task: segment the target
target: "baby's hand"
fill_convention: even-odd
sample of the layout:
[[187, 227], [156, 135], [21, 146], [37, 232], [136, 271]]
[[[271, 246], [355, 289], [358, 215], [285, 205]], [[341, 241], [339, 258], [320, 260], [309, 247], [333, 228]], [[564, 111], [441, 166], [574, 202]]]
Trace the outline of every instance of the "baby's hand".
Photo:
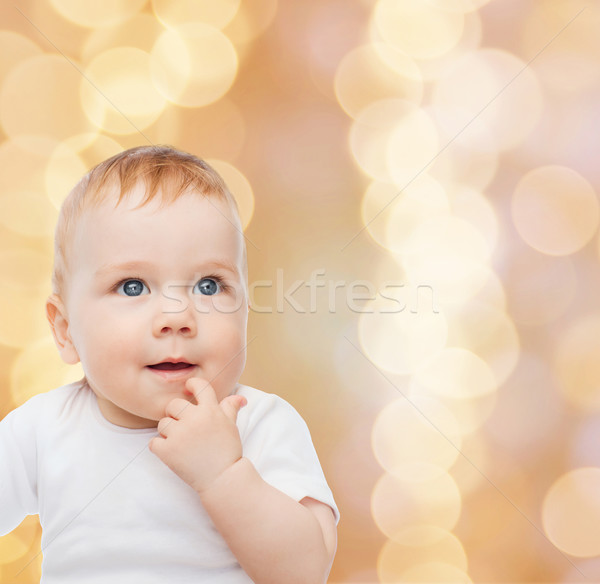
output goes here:
[[218, 476], [242, 457], [242, 446], [236, 424], [237, 413], [247, 403], [244, 397], [235, 395], [226, 397], [219, 403], [213, 388], [207, 381], [196, 378], [186, 381], [186, 387], [195, 397], [197, 406], [181, 398], [174, 398], [165, 409], [166, 417], [159, 420], [157, 429], [160, 434], [149, 442], [150, 451], [160, 458], [165, 464], [183, 480], [201, 494]]

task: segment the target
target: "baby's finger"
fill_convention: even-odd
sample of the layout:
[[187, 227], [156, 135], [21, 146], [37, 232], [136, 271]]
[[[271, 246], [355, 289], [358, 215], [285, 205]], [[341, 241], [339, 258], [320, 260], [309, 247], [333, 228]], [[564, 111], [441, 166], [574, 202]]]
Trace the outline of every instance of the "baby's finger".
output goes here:
[[160, 435], [166, 438], [168, 434], [167, 433], [172, 423], [176, 423], [174, 419], [169, 417], [165, 417], [158, 421], [157, 430]]
[[200, 378], [192, 378], [187, 380], [185, 387], [193, 394], [198, 405], [202, 403], [206, 405], [214, 405], [219, 404], [214, 390], [208, 381]]
[[247, 401], [245, 397], [236, 395], [225, 397], [220, 403], [220, 406], [225, 414], [231, 421], [235, 423], [236, 421], [239, 410], [246, 405], [247, 405]]
[[175, 398], [167, 404], [165, 410], [165, 414], [177, 420], [181, 418], [185, 411], [190, 407], [194, 407], [194, 405], [188, 401], [181, 398]]

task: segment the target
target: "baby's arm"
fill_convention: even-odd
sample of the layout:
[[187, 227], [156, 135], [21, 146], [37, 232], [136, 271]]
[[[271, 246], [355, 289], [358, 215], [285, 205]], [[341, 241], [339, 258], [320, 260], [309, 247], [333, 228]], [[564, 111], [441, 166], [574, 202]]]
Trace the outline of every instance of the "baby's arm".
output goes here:
[[[162, 435], [151, 440], [150, 449], [177, 474], [197, 491], [207, 512], [243, 568], [256, 583], [322, 583], [326, 581], [336, 548], [336, 531], [334, 515], [330, 507], [313, 499], [305, 498], [299, 503], [263, 480], [251, 462], [242, 456], [242, 448], [235, 422], [239, 410], [246, 402], [241, 396], [230, 396], [219, 404], [212, 388], [206, 381], [195, 379], [187, 384], [196, 397], [197, 406], [180, 399], [173, 400], [167, 408], [167, 417], [159, 422], [158, 431]], [[190, 448], [193, 444], [203, 444], [202, 449]]]

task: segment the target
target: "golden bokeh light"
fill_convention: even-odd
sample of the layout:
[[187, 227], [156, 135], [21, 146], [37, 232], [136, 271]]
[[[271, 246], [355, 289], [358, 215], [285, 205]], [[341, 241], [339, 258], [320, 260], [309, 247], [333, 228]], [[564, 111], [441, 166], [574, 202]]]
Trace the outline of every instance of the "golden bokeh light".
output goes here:
[[117, 47], [101, 53], [90, 62], [85, 71], [86, 78], [81, 81], [80, 91], [82, 104], [87, 116], [97, 127], [116, 134], [136, 134], [145, 129], [159, 117], [166, 105], [166, 100], [155, 87], [150, 72], [150, 54], [134, 47]]
[[52, 237], [58, 213], [41, 191], [12, 190], [0, 197], [0, 223], [12, 231], [28, 237]]
[[574, 170], [559, 166], [547, 166], [532, 170], [521, 178], [514, 192], [512, 200], [512, 214], [515, 225], [520, 235], [531, 247], [546, 254], [559, 256], [571, 254], [582, 248], [594, 235], [598, 227], [600, 215], [600, 207], [595, 191], [589, 182]]
[[69, 20], [78, 25], [91, 28], [117, 26], [126, 21], [139, 12], [146, 2], [146, 0], [112, 0], [109, 2], [96, 2], [93, 0], [49, 0], [56, 11], [62, 15], [65, 19]]
[[18, 287], [4, 286], [0, 287], [0, 343], [17, 348], [23, 348], [48, 333], [48, 325], [45, 314], [45, 302], [50, 290], [49, 279], [50, 275], [48, 272], [48, 285], [42, 289], [22, 289]]
[[9, 30], [0, 30], [0, 84], [3, 84], [7, 73], [16, 65], [32, 57], [38, 56], [42, 54], [42, 49], [34, 42], [25, 36]]
[[497, 383], [493, 373], [488, 364], [474, 353], [466, 349], [458, 347], [448, 347], [433, 356], [418, 369], [415, 374], [415, 379], [422, 390], [433, 395], [458, 399], [468, 399], [480, 397], [493, 392], [497, 389]]
[[[45, 135], [58, 141], [75, 134], [94, 130], [93, 126], [84, 113], [79, 97], [79, 86], [81, 82], [81, 75], [62, 55], [44, 54], [24, 60], [14, 67], [6, 77], [0, 92], [0, 122], [6, 133], [12, 137], [24, 134], [33, 135]], [[44, 96], [43, 100], [38, 99], [40, 95]]]
[[421, 365], [423, 361], [440, 350], [445, 346], [448, 332], [447, 321], [443, 314], [427, 310], [415, 311], [397, 300], [378, 299], [359, 317], [358, 330], [360, 345], [373, 363], [387, 371], [398, 374], [409, 374]]
[[534, 74], [525, 63], [510, 53], [497, 49], [481, 49], [468, 54], [454, 63], [446, 75], [436, 83], [432, 102], [436, 106], [453, 108], [458, 117], [453, 121], [461, 127], [482, 125], [492, 131], [500, 149], [513, 148], [525, 139], [536, 125], [540, 117], [543, 104], [541, 90]]
[[465, 184], [475, 189], [483, 190], [490, 184], [498, 171], [499, 157], [497, 142], [490, 129], [481, 124], [467, 124], [463, 121], [468, 117], [468, 111], [463, 108], [436, 105], [428, 108], [435, 122], [438, 131], [441, 148], [429, 170], [435, 177], [445, 182]]
[[[419, 529], [414, 529], [412, 535], [416, 539], [410, 544], [403, 545], [390, 540], [385, 543], [379, 554], [377, 564], [377, 570], [380, 582], [385, 583], [399, 582], [398, 578], [408, 569], [417, 565], [433, 561], [440, 561], [455, 567], [466, 572], [468, 563], [464, 547], [454, 534], [436, 527], [424, 525]], [[427, 538], [435, 537], [437, 541], [433, 544], [422, 543], [418, 538], [422, 533]]]
[[228, 37], [218, 29], [203, 23], [193, 22], [174, 27], [164, 32], [155, 43], [152, 52], [151, 72], [156, 87], [170, 101], [178, 105], [189, 107], [205, 106], [217, 100], [227, 93], [234, 81], [237, 73], [238, 63], [236, 51]]
[[387, 146], [386, 159], [390, 174], [395, 183], [403, 187], [408, 182], [407, 175], [411, 178], [424, 171], [435, 158], [439, 150], [439, 139], [437, 129], [433, 120], [426, 111], [420, 108], [415, 108], [400, 119], [392, 130]]
[[479, 191], [468, 185], [448, 182], [444, 183], [453, 214], [457, 217], [464, 219], [478, 230], [486, 240], [489, 249], [494, 250], [497, 244], [499, 231], [499, 226], [496, 212], [487, 198]]
[[373, 24], [376, 32], [383, 40], [399, 50], [415, 58], [424, 59], [430, 59], [441, 56], [457, 44], [463, 32], [464, 22], [462, 13], [443, 11], [426, 2], [414, 2], [410, 0], [378, 0], [373, 12]]
[[115, 26], [95, 29], [90, 32], [82, 47], [81, 60], [87, 64], [98, 55], [116, 47], [129, 47], [136, 48], [149, 53], [152, 49], [157, 39], [165, 29], [158, 20], [150, 14], [140, 12], [119, 26]]
[[347, 114], [356, 118], [365, 107], [378, 100], [390, 98], [399, 98], [418, 104], [422, 101], [423, 87], [422, 75], [414, 60], [384, 43], [363, 45], [346, 54], [338, 66], [334, 79], [336, 96], [340, 104]]
[[387, 183], [372, 182], [369, 186], [363, 197], [361, 209], [363, 220], [370, 234], [379, 244], [395, 253], [408, 252], [407, 244], [414, 229], [425, 220], [433, 216], [448, 214], [450, 210], [448, 199], [442, 185], [427, 175], [422, 174], [401, 190], [398, 186]]
[[171, 0], [152, 0], [152, 8], [158, 19], [167, 27], [175, 27], [179, 25], [194, 22], [198, 22], [208, 24], [220, 29], [224, 27], [234, 18], [240, 7], [241, 0], [220, 0], [218, 3], [211, 0], [178, 0], [176, 3]]
[[427, 3], [443, 11], [454, 11], [464, 13], [471, 12], [477, 10], [490, 2], [492, 0], [426, 0]]
[[372, 492], [371, 509], [373, 517], [379, 529], [389, 538], [401, 544], [412, 545], [412, 528], [425, 524], [440, 528], [440, 539], [443, 532], [453, 530], [461, 511], [461, 496], [453, 479], [445, 472], [430, 480], [418, 481], [403, 479], [385, 473], [377, 482]]
[[586, 410], [600, 410], [600, 348], [600, 313], [596, 312], [581, 317], [570, 325], [568, 329], [562, 333], [557, 343], [555, 361], [556, 370], [560, 383], [560, 388], [568, 401], [573, 404]]
[[399, 399], [387, 405], [379, 414], [373, 426], [372, 445], [377, 460], [386, 471], [402, 479], [419, 481], [433, 478], [448, 470], [457, 458], [461, 444], [461, 439], [457, 421], [449, 410], [436, 400], [431, 398], [417, 396], [406, 399]]
[[245, 45], [256, 39], [260, 35], [271, 25], [277, 13], [278, 4], [277, 0], [252, 0], [251, 2], [244, 0], [231, 23], [226, 27], [224, 31], [233, 42], [240, 45]]
[[233, 195], [237, 203], [243, 230], [245, 230], [252, 218], [254, 210], [254, 197], [252, 188], [247, 178], [243, 175], [241, 171], [231, 164], [221, 160], [209, 159], [207, 162], [222, 176], [230, 191]]
[[351, 151], [359, 166], [369, 175], [373, 178], [385, 182], [394, 182], [387, 162], [388, 148], [389, 141], [397, 125], [401, 122], [403, 118], [416, 109], [415, 105], [405, 100], [397, 99], [383, 99], [372, 103], [361, 111], [352, 125], [349, 138]]
[[103, 135], [83, 134], [74, 136], [62, 142], [56, 146], [49, 157], [45, 172], [45, 184], [46, 194], [56, 209], [60, 208], [64, 200], [74, 186], [87, 172], [91, 168], [100, 162], [124, 150], [115, 140]]
[[466, 572], [458, 568], [453, 565], [438, 561], [432, 561], [415, 565], [399, 575], [395, 581], [399, 584], [470, 584], [472, 581]]
[[13, 400], [16, 404], [22, 404], [33, 396], [50, 390], [56, 387], [79, 380], [83, 377], [83, 370], [80, 364], [74, 366], [65, 364], [60, 357], [52, 336], [48, 334], [46, 336], [30, 344], [17, 356], [11, 371], [11, 393]]
[[[579, 287], [576, 269], [570, 257], [561, 257], [549, 256], [526, 247], [519, 254], [519, 262], [514, 262], [509, 268], [506, 274], [507, 280], [510, 284], [508, 288], [508, 302], [510, 315], [517, 323], [532, 326], [539, 326], [556, 321], [567, 311], [574, 301]], [[555, 284], [560, 281], [560, 285]]]
[[419, 224], [411, 233], [406, 244], [407, 253], [402, 257], [402, 264], [411, 283], [415, 286], [429, 286], [438, 305], [448, 303], [463, 302], [477, 294], [485, 285], [493, 271], [488, 267], [487, 261], [492, 251], [484, 236], [470, 222], [455, 216], [439, 216], [429, 218]]
[[566, 473], [553, 483], [544, 499], [542, 509], [542, 519], [545, 532], [554, 545], [567, 554], [577, 557], [594, 557], [600, 555], [600, 540], [598, 536], [598, 525], [600, 521], [600, 468], [593, 467], [575, 469]]
[[40, 253], [27, 249], [9, 249], [3, 248], [0, 252], [0, 273], [2, 273], [2, 281], [4, 286], [17, 290], [30, 291], [34, 291], [47, 286], [50, 276], [52, 265], [52, 259]]
[[461, 347], [470, 351], [484, 360], [494, 374], [494, 378], [500, 386], [513, 372], [518, 361], [520, 353], [520, 340], [515, 324], [503, 308], [493, 304], [472, 299], [463, 305], [453, 308], [447, 308], [446, 313], [449, 324], [449, 346]]

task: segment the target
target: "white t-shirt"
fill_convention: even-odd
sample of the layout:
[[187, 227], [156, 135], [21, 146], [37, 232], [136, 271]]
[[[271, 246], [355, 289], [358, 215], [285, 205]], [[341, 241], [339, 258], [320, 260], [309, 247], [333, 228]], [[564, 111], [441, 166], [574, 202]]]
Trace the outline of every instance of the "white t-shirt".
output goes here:
[[[38, 513], [43, 530], [41, 545], [43, 553], [42, 580], [43, 584], [140, 584], [189, 583], [238, 584], [251, 582], [208, 517], [196, 492], [147, 449], [150, 439], [157, 435], [156, 429], [129, 429], [113, 425], [101, 415], [95, 395], [85, 384], [77, 382], [34, 397], [0, 421], [0, 536], [10, 532], [28, 515]], [[306, 425], [294, 408], [279, 397], [239, 384], [235, 393], [246, 397], [248, 404], [238, 413], [237, 424], [243, 446], [243, 455], [251, 461], [264, 480], [296, 500], [311, 497], [330, 505], [338, 521], [338, 510], [323, 474]]]

